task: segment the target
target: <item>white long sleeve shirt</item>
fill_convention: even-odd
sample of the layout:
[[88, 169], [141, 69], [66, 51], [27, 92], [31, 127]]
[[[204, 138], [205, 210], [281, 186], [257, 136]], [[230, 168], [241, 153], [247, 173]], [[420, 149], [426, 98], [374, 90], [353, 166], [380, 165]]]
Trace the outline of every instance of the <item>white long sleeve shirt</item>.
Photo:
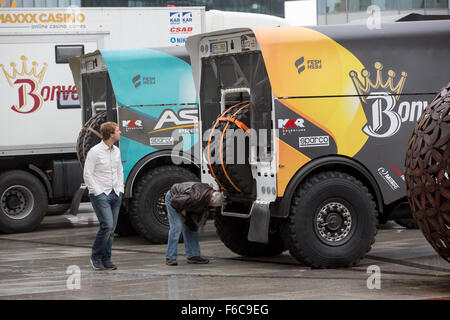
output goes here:
[[87, 155], [84, 167], [83, 175], [85, 184], [87, 185], [90, 194], [97, 196], [104, 192], [108, 196], [112, 190], [119, 196], [119, 192], [124, 193], [123, 174], [123, 169], [121, 161], [120, 149], [113, 145], [111, 149], [102, 141], [90, 149]]

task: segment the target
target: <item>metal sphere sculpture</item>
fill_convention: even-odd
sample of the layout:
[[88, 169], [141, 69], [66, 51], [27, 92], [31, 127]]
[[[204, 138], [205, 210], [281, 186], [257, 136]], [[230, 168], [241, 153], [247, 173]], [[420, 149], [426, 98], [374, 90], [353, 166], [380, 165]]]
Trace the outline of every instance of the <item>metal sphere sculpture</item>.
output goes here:
[[416, 125], [409, 142], [405, 162], [405, 178], [408, 201], [411, 207], [414, 218], [425, 237], [441, 257], [450, 262], [450, 141], [450, 83], [441, 90], [426, 109]]

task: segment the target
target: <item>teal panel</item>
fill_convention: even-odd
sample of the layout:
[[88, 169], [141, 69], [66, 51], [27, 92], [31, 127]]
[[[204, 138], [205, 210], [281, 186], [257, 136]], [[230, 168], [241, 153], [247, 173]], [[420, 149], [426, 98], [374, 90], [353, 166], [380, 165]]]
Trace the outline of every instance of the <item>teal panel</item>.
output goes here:
[[120, 146], [121, 156], [122, 160], [126, 160], [121, 164], [123, 164], [124, 174], [124, 183], [125, 183], [131, 171], [137, 162], [141, 159], [147, 155], [159, 150], [135, 141], [121, 136], [120, 141]]
[[176, 57], [155, 49], [129, 49], [125, 50], [100, 50], [107, 67], [116, 99], [119, 105], [125, 106], [191, 103], [196, 103], [196, 96], [191, 65]]
[[133, 107], [127, 107], [128, 110], [135, 112], [135, 113], [148, 118], [155, 120], [157, 120], [160, 116], [163, 111], [167, 109], [173, 110], [177, 114], [180, 110], [188, 108], [188, 107], [193, 108], [198, 108], [198, 104], [196, 104], [191, 106], [181, 105], [177, 105], [155, 106]]

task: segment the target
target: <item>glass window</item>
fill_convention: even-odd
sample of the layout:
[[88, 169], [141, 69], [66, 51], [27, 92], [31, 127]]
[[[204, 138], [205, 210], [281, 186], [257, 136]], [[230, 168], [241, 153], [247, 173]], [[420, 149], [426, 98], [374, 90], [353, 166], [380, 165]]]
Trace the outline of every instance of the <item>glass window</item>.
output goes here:
[[364, 13], [371, 4], [371, 0], [348, 0], [348, 9], [350, 12], [359, 11], [364, 11]]
[[413, 9], [424, 8], [424, 0], [399, 0], [400, 2], [400, 9]]
[[44, 0], [34, 0], [34, 7], [45, 7], [46, 5], [46, 1]]
[[381, 10], [398, 10], [398, 4], [397, 0], [374, 0], [372, 1], [373, 5], [377, 5]]
[[23, 0], [22, 3], [22, 7], [33, 7], [34, 5], [33, 0]]
[[70, 0], [59, 0], [58, 3], [58, 7], [69, 7], [71, 3], [70, 4]]
[[346, 0], [327, 0], [327, 13], [346, 12]]
[[317, 11], [318, 15], [321, 15], [325, 14], [326, 10], [326, 0], [317, 0]]
[[327, 6], [326, 7], [327, 14], [326, 21], [327, 19], [327, 24], [338, 24], [347, 23], [347, 4], [346, 0], [327, 0], [326, 2]]
[[448, 0], [426, 0], [426, 8], [449, 8], [449, 4]]
[[58, 7], [58, 1], [56, 0], [46, 0], [46, 6], [49, 7]]

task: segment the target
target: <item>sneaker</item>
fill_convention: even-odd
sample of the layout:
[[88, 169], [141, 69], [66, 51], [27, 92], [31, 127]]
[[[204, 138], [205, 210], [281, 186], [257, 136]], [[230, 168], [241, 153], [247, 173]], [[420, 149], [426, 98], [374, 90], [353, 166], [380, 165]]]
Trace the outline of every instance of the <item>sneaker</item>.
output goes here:
[[116, 270], [117, 268], [117, 266], [112, 263], [111, 260], [106, 260], [108, 261], [103, 261], [104, 268], [110, 270]]
[[91, 257], [90, 262], [92, 266], [95, 271], [100, 271], [105, 269], [103, 263], [100, 261], [96, 260], [92, 260], [92, 259]]
[[176, 259], [166, 259], [166, 265], [171, 266], [177, 266], [178, 264]]
[[187, 263], [192, 264], [208, 264], [209, 262], [209, 260], [203, 257], [199, 256], [195, 256], [187, 259]]

